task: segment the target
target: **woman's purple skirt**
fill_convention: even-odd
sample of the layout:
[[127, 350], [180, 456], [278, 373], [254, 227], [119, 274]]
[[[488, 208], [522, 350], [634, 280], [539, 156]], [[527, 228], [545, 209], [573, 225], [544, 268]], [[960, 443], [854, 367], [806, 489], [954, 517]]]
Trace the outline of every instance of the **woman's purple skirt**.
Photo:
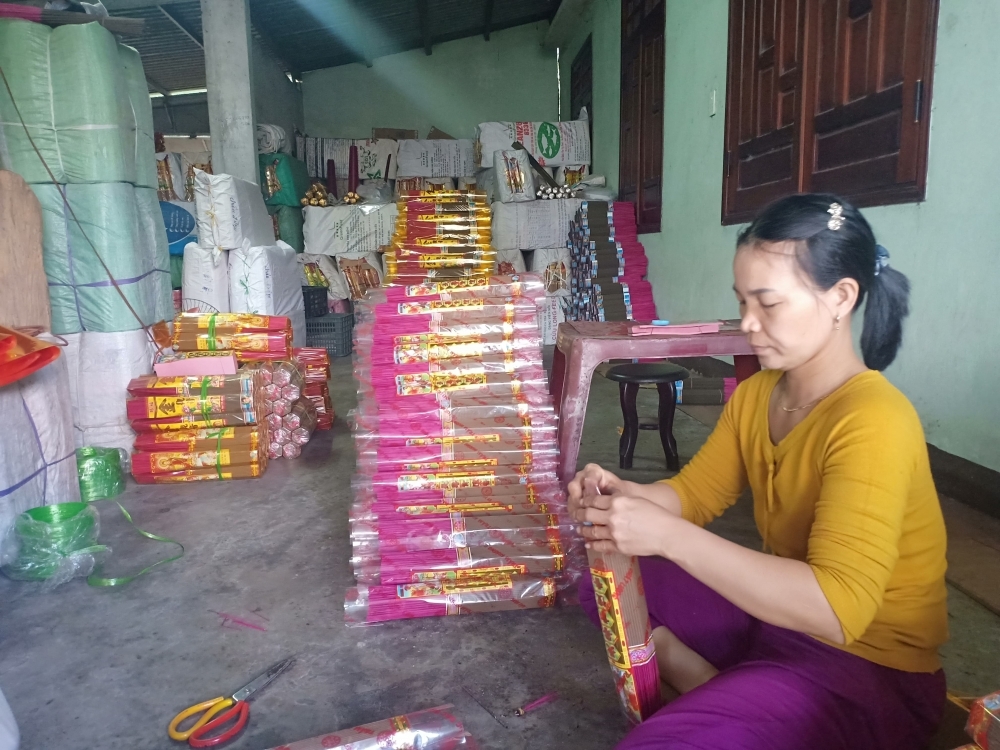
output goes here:
[[[641, 558], [640, 563], [652, 627], [666, 626], [676, 637], [718, 669], [718, 676], [675, 700], [636, 728], [618, 746], [618, 750], [916, 750], [924, 748], [938, 727], [947, 695], [944, 673], [911, 673], [885, 667], [822, 643], [809, 636], [761, 622], [752, 617], [672, 563], [662, 558]], [[589, 575], [582, 578], [579, 599], [590, 618], [598, 624], [596, 604]]]

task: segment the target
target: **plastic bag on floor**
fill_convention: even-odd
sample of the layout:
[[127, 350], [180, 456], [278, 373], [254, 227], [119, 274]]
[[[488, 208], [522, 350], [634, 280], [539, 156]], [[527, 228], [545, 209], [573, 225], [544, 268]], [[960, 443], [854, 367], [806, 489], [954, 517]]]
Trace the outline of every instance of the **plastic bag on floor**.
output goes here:
[[18, 750], [20, 734], [16, 722], [2, 692], [0, 692], [0, 750]]

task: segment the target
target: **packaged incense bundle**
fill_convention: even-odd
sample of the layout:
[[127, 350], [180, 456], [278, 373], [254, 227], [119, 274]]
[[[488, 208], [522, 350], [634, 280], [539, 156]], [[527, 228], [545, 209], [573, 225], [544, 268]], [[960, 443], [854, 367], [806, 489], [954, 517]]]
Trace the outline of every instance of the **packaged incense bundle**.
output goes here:
[[477, 502], [466, 502], [415, 504], [396, 504], [367, 501], [356, 502], [351, 508], [350, 517], [351, 522], [377, 522], [380, 518], [447, 519], [454, 512], [462, 513], [464, 517], [477, 516], [528, 515], [537, 514], [558, 514], [565, 513], [567, 507], [564, 501], [525, 503], [501, 496], [494, 499]]
[[984, 750], [1000, 750], [1000, 691], [973, 701], [966, 727], [966, 731], [976, 742], [978, 747]]
[[482, 335], [458, 336], [443, 334], [418, 334], [393, 336], [389, 346], [384, 345], [370, 348], [370, 353], [359, 353], [359, 360], [374, 364], [403, 365], [419, 363], [442, 364], [463, 359], [478, 360], [489, 356], [512, 357], [520, 356], [532, 361], [540, 361], [541, 337], [524, 336], [515, 337], [512, 332]]
[[214, 333], [218, 334], [259, 333], [291, 331], [291, 323], [289, 317], [261, 315], [250, 313], [179, 313], [174, 320], [175, 332], [179, 330], [186, 335], [190, 333]]
[[255, 354], [265, 354], [278, 355], [274, 358], [287, 358], [291, 340], [290, 332], [213, 333], [175, 330], [172, 342], [174, 348], [180, 351], [206, 351], [213, 352], [225, 350]]
[[589, 549], [588, 557], [602, 630], [615, 685], [623, 710], [631, 722], [639, 723], [653, 715], [662, 705], [659, 676], [646, 602], [637, 558], [614, 553], [602, 553]]
[[367, 474], [374, 474], [382, 467], [383, 471], [395, 472], [418, 471], [460, 470], [464, 468], [486, 468], [496, 466], [531, 467], [552, 470], [558, 461], [558, 452], [554, 446], [548, 450], [520, 450], [498, 451], [490, 444], [461, 443], [457, 446], [432, 445], [398, 449], [361, 449], [358, 454], [358, 468]]
[[256, 426], [250, 427], [228, 427], [217, 429], [180, 430], [164, 432], [144, 432], [137, 435], [134, 445], [136, 450], [150, 452], [177, 452], [225, 449], [242, 450], [256, 450], [261, 444], [262, 438], [260, 428]]
[[366, 303], [374, 306], [387, 303], [396, 303], [410, 299], [419, 298], [441, 299], [446, 297], [453, 299], [463, 299], [480, 297], [529, 297], [535, 299], [546, 296], [544, 286], [539, 277], [531, 275], [517, 275], [513, 276], [493, 276], [486, 278], [475, 278], [452, 281], [429, 281], [409, 286], [392, 286], [373, 291]]
[[449, 704], [440, 707], [399, 716], [388, 719], [346, 729], [276, 747], [270, 750], [382, 750], [386, 748], [410, 748], [424, 750], [457, 750], [468, 747], [465, 743], [466, 733], [461, 723], [453, 713], [453, 706]]
[[134, 473], [134, 478], [138, 484], [165, 484], [183, 482], [221, 480], [249, 478], [260, 476], [263, 472], [266, 464], [257, 463], [255, 464], [247, 464], [179, 470], [167, 473], [150, 474]]
[[528, 481], [522, 483], [500, 484], [490, 483], [488, 476], [474, 482], [467, 478], [460, 482], [453, 479], [446, 486], [430, 487], [423, 489], [400, 487], [396, 485], [374, 482], [372, 477], [367, 475], [355, 475], [352, 479], [352, 485], [357, 501], [369, 500], [396, 505], [417, 505], [434, 503], [491, 501], [503, 497], [503, 502], [553, 502], [565, 497], [564, 492], [557, 481], [549, 480], [543, 483]]
[[193, 469], [224, 467], [240, 465], [253, 466], [266, 466], [263, 452], [256, 449], [239, 449], [224, 448], [216, 449], [175, 452], [162, 451], [152, 452], [139, 451], [132, 454], [132, 470], [134, 475], [147, 474], [162, 474]]
[[354, 557], [373, 559], [387, 553], [442, 549], [454, 549], [473, 546], [527, 545], [532, 546], [546, 545], [552, 538], [570, 537], [575, 527], [571, 522], [554, 514], [541, 514], [498, 516], [481, 516], [452, 513], [448, 518], [387, 518], [374, 521], [356, 521], [351, 523], [351, 535]]
[[260, 382], [252, 372], [241, 372], [233, 375], [195, 376], [170, 376], [166, 377], [146, 376], [131, 379], [126, 389], [131, 396], [170, 396], [199, 397], [225, 395], [252, 397]]
[[557, 583], [553, 577], [515, 577], [508, 575], [494, 575], [471, 581], [451, 581], [416, 583], [397, 585], [359, 585], [348, 590], [345, 602], [345, 620], [347, 625], [356, 626], [401, 619], [458, 615], [552, 607], [556, 603]]
[[370, 584], [396, 584], [442, 580], [464, 580], [494, 573], [549, 575], [557, 574], [566, 568], [566, 551], [557, 537], [545, 545], [510, 545], [487, 547], [467, 547], [456, 549], [442, 549], [382, 554], [377, 564], [359, 560], [355, 572], [358, 581]]
[[[126, 400], [126, 409], [129, 419], [154, 419], [179, 416], [201, 418], [209, 418], [213, 415], [233, 413], [251, 417], [254, 413], [254, 401], [252, 396], [237, 395], [182, 396], [138, 396]], [[249, 420], [246, 424], [254, 423]]]
[[149, 432], [202, 430], [226, 427], [248, 426], [261, 424], [256, 414], [250, 410], [242, 412], [229, 412], [218, 414], [211, 414], [208, 419], [199, 414], [180, 414], [172, 417], [131, 419], [130, 424], [132, 429], [138, 433]]

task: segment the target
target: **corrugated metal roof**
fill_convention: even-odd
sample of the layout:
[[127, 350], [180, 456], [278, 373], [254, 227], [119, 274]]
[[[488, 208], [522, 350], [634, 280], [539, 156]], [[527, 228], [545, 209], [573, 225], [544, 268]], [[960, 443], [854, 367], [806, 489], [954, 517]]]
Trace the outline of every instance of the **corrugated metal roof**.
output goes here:
[[[488, 8], [492, 7], [490, 29], [494, 31], [552, 18], [561, 0], [377, 0], [250, 0], [253, 35], [295, 73], [363, 61], [424, 46], [421, 8], [425, 6], [431, 44], [484, 34]], [[200, 0], [186, 0], [166, 5], [123, 11], [116, 15], [146, 19], [144, 35], [126, 40], [141, 53], [151, 92], [160, 88], [172, 91], [205, 87], [204, 52], [178, 24], [200, 40], [202, 34]]]

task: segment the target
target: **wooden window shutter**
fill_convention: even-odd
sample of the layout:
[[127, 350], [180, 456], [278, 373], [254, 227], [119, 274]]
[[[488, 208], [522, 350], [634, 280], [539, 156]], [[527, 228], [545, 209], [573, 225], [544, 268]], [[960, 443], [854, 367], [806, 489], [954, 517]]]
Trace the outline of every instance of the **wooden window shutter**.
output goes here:
[[837, 193], [861, 206], [922, 200], [925, 194], [931, 82], [937, 10], [937, 0], [809, 0], [816, 5], [807, 23], [806, 38], [811, 74], [806, 82], [807, 123], [803, 137], [804, 191]]
[[660, 231], [663, 170], [662, 166], [665, 3], [661, 0], [622, 0], [622, 45], [619, 178], [619, 200], [636, 203], [638, 231], [644, 233]]
[[800, 163], [803, 38], [806, 0], [730, 0], [730, 36], [726, 115], [726, 137], [724, 158], [723, 223], [736, 223], [750, 220], [763, 206], [782, 195], [797, 192], [800, 182]]

